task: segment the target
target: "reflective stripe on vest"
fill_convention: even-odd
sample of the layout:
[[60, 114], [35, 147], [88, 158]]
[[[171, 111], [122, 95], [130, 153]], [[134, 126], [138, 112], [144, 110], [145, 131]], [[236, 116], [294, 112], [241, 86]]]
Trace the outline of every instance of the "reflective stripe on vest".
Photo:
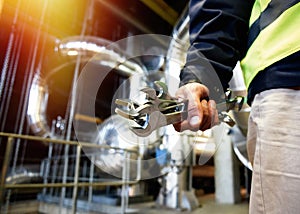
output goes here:
[[[299, 0], [275, 0], [271, 1], [267, 0], [257, 0], [252, 11], [252, 13], [250, 21], [249, 48], [245, 58], [240, 62], [243, 70], [246, 86], [248, 87], [250, 83], [258, 72], [264, 69], [274, 63], [300, 50], [300, 5]], [[261, 13], [258, 15], [258, 10]]]

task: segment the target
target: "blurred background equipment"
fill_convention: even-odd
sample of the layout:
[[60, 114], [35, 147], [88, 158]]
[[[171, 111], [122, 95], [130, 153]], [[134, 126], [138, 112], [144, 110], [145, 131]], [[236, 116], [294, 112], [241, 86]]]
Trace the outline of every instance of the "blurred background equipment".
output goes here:
[[[0, 82], [0, 160], [1, 169], [0, 190], [0, 213], [63, 213], [67, 212], [131, 213], [144, 212], [144, 208], [132, 205], [149, 202], [155, 207], [179, 210], [193, 210], [199, 207], [196, 190], [202, 190], [206, 193], [214, 193], [214, 162], [212, 157], [215, 149], [211, 134], [186, 132], [180, 134], [174, 131], [172, 126], [162, 127], [146, 138], [137, 137], [128, 128], [127, 121], [112, 113], [114, 98], [127, 98], [135, 95], [138, 88], [146, 86], [153, 87], [153, 82], [157, 80], [166, 82], [173, 96], [179, 84], [179, 73], [185, 62], [185, 54], [188, 47], [188, 31], [187, 0], [174, 1], [170, 0], [141, 1], [131, 0], [43, 0], [0, 0], [0, 63], [1, 67]], [[86, 103], [81, 101], [89, 97], [88, 89], [92, 83], [87, 82], [78, 90], [79, 76], [89, 68], [103, 79], [98, 89], [92, 106], [95, 110], [92, 115], [80, 110]], [[232, 132], [235, 137], [240, 130], [242, 136], [235, 141], [234, 148], [243, 163], [248, 166], [245, 150], [245, 135], [247, 128], [244, 122], [247, 117], [247, 107], [245, 116], [234, 115], [238, 124]], [[156, 41], [158, 45], [151, 45], [141, 39], [137, 45], [129, 39], [142, 34], [157, 34], [169, 38]], [[136, 46], [142, 49], [144, 55], [132, 57]], [[206, 160], [204, 165], [197, 164], [201, 158]], [[75, 130], [78, 123], [81, 128], [79, 133]], [[91, 123], [95, 129], [90, 129]]]

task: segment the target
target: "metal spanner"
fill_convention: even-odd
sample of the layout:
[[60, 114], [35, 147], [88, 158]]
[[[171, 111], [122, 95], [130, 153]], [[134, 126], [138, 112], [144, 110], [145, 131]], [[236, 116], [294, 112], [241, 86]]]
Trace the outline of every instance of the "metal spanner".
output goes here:
[[115, 103], [120, 106], [126, 107], [123, 109], [116, 107], [115, 112], [119, 115], [131, 120], [133, 123], [130, 128], [137, 135], [143, 137], [149, 136], [152, 132], [158, 128], [181, 121], [187, 118], [187, 114], [188, 100], [179, 101], [168, 93], [168, 89], [164, 82], [157, 81], [153, 83], [159, 88], [158, 93], [155, 89], [147, 87], [140, 90], [146, 94], [146, 102], [141, 105], [133, 101], [126, 99], [116, 99]]
[[[165, 83], [158, 81], [153, 83], [160, 89], [157, 92], [155, 89], [148, 87], [141, 89], [142, 92], [146, 93], [146, 102], [141, 105], [131, 100], [127, 99], [116, 99], [115, 103], [120, 106], [123, 106], [123, 109], [116, 107], [115, 112], [119, 115], [132, 121], [130, 128], [136, 135], [143, 137], [149, 136], [153, 131], [159, 128], [167, 125], [172, 124], [185, 120], [187, 117], [188, 100], [183, 100], [179, 101], [177, 98], [173, 97], [168, 93], [168, 89]], [[231, 110], [240, 110], [242, 106], [244, 101], [244, 97], [236, 97], [231, 100], [231, 93], [227, 92], [225, 95], [226, 102], [217, 104], [218, 116], [220, 122], [224, 122], [232, 126], [235, 124], [235, 123], [227, 113]]]

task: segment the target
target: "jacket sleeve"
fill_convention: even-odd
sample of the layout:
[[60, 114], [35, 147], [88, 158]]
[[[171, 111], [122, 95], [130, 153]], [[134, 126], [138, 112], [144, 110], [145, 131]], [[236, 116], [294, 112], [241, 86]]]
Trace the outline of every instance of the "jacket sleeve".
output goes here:
[[[220, 79], [224, 91], [228, 88], [228, 83], [232, 76], [232, 71], [236, 64], [246, 53], [247, 41], [248, 24], [254, 0], [191, 0], [189, 9], [190, 23], [190, 27], [189, 31], [190, 35], [190, 47], [187, 54], [186, 66], [182, 70], [180, 75], [181, 81], [181, 86], [189, 82], [200, 82], [206, 84], [208, 72], [214, 72], [216, 77]], [[213, 75], [209, 74], [212, 79]]]

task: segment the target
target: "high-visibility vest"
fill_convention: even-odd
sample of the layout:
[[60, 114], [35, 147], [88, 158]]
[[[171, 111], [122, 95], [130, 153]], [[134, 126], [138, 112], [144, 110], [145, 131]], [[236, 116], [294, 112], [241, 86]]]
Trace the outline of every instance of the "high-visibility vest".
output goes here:
[[248, 50], [245, 57], [241, 62], [241, 66], [243, 71], [246, 86], [248, 87], [253, 79], [257, 74], [260, 71], [280, 60], [300, 50], [300, 4], [299, 0], [256, 0], [253, 7], [250, 19], [249, 28]]

